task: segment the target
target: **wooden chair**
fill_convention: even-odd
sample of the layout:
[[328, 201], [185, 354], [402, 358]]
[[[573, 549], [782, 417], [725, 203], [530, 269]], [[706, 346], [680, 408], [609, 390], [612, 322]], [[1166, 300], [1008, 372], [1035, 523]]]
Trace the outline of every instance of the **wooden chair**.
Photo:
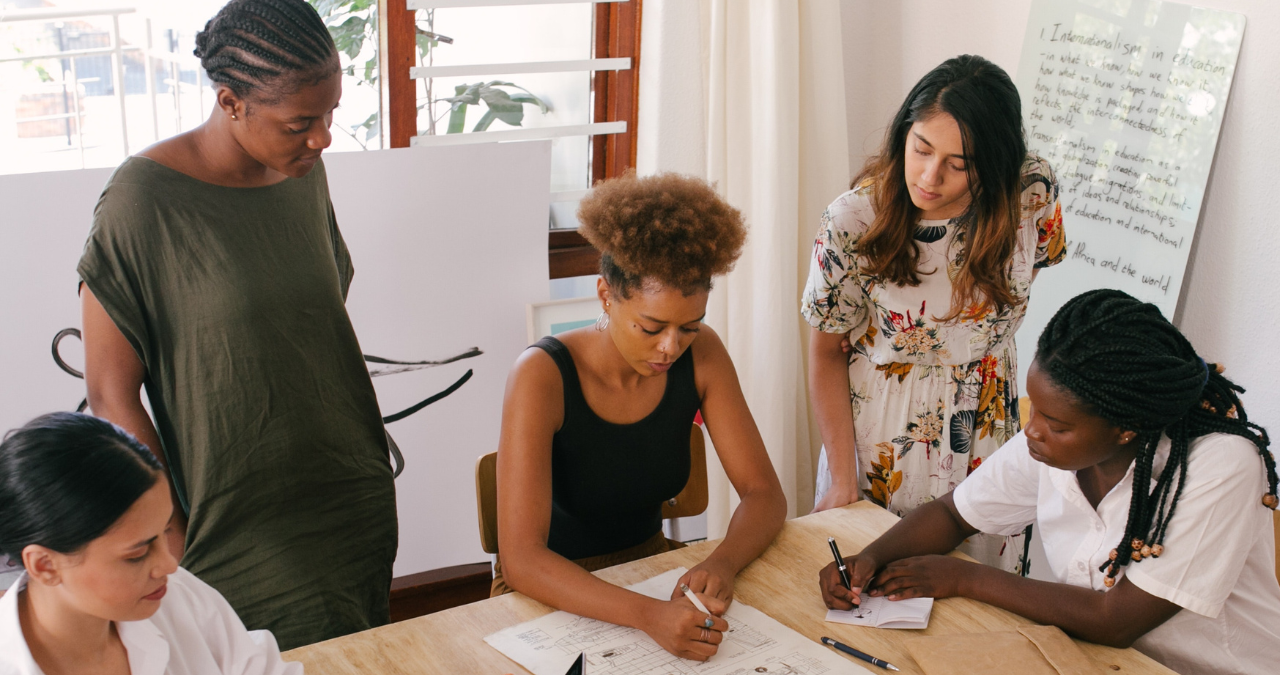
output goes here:
[[1277, 550], [1276, 563], [1277, 580], [1280, 581], [1280, 511], [1276, 511], [1274, 514], [1274, 522], [1276, 546]]
[[[690, 437], [691, 471], [688, 483], [677, 496], [662, 505], [663, 519], [689, 517], [699, 515], [707, 509], [709, 499], [705, 441], [701, 427], [695, 423], [692, 428]], [[496, 451], [478, 458], [475, 470], [478, 520], [482, 549], [487, 553], [496, 554], [498, 549], [496, 489]]]

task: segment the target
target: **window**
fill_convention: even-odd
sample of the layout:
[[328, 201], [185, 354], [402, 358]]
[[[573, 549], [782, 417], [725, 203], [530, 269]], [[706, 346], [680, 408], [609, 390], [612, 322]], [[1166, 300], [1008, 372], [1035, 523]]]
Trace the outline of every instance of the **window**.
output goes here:
[[[539, 138], [553, 139], [549, 256], [552, 279], [595, 274], [599, 256], [576, 231], [575, 206], [593, 183], [634, 168], [640, 0], [307, 0], [324, 19], [339, 49], [344, 81], [342, 105], [335, 114], [333, 151]], [[93, 0], [0, 0], [0, 123], [0, 173], [110, 167], [151, 144], [202, 124], [213, 106], [213, 89], [193, 53], [195, 36], [226, 0], [128, 0], [113, 8]]]
[[[127, 156], [163, 139], [194, 128], [205, 121], [213, 104], [213, 89], [193, 53], [195, 35], [220, 9], [226, 0], [126, 0], [118, 4], [79, 0], [0, 0], [0, 119], [0, 174], [116, 166]], [[343, 53], [344, 87], [343, 103], [335, 115], [333, 152], [383, 147], [376, 125], [378, 118], [376, 0], [308, 0], [325, 18]], [[368, 69], [374, 75], [372, 84], [362, 77]]]
[[553, 142], [549, 253], [552, 280], [596, 273], [599, 256], [576, 231], [576, 204], [595, 181], [621, 174], [634, 166], [634, 133], [640, 0], [384, 0], [385, 21], [383, 75], [386, 80], [384, 103], [386, 138], [390, 147], [548, 138]]

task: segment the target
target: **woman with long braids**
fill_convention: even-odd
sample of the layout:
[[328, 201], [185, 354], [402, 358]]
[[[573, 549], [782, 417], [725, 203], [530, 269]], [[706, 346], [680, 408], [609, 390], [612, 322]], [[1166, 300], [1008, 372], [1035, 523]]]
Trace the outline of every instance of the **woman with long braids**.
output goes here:
[[[330, 201], [321, 153], [331, 144], [329, 128], [342, 91], [337, 50], [320, 16], [303, 0], [232, 0], [197, 35], [195, 52], [215, 86], [215, 105], [203, 125], [129, 157], [110, 178], [95, 210], [93, 227], [79, 265], [89, 404], [94, 413], [130, 431], [164, 462], [176, 494], [173, 548], [185, 568], [222, 593], [250, 629], [270, 628], [285, 650], [386, 623], [389, 589], [397, 542], [396, 504], [387, 441], [374, 391], [344, 304], [354, 271]], [[148, 416], [139, 394], [145, 384], [155, 422]]]
[[[1039, 623], [1056, 625], [1077, 638], [1118, 647], [1130, 645], [1184, 675], [1207, 673], [1272, 674], [1280, 661], [1280, 588], [1275, 573], [1275, 543], [1272, 521], [1277, 502], [1277, 469], [1265, 429], [1249, 420], [1239, 396], [1244, 390], [1224, 376], [1222, 365], [1206, 362], [1156, 307], [1114, 289], [1082, 293], [1062, 307], [1042, 333], [1026, 384], [1034, 409], [1025, 430], [989, 458], [953, 492], [914, 511], [851, 560], [853, 591], [843, 588], [833, 564], [820, 573], [821, 590], [828, 607], [847, 609], [865, 594], [898, 598], [967, 596], [1014, 612]], [[977, 532], [1008, 534], [1034, 522], [1039, 526], [1055, 583], [1031, 580], [943, 555]]]
[[[823, 214], [801, 310], [811, 327], [809, 387], [824, 446], [819, 462], [814, 511], [839, 507], [865, 497], [900, 516], [948, 492], [1019, 429], [1014, 335], [1025, 316], [1031, 284], [1039, 270], [1062, 261], [1065, 251], [1056, 179], [1048, 162], [1026, 151], [1018, 92], [1005, 71], [979, 56], [964, 55], [944, 62], [916, 83], [890, 124], [881, 150]], [[964, 550], [983, 562], [1012, 571], [1021, 569], [1024, 538], [978, 536]]]

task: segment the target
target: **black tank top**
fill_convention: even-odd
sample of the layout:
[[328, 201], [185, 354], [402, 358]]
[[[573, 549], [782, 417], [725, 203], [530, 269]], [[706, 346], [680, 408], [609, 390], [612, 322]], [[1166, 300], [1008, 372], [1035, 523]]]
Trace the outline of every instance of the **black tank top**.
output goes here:
[[552, 452], [552, 513], [547, 548], [571, 560], [617, 552], [643, 543], [662, 529], [661, 505], [684, 489], [690, 474], [690, 431], [701, 402], [695, 384], [692, 352], [688, 349], [668, 370], [665, 391], [657, 407], [646, 417], [632, 424], [615, 424], [599, 418], [586, 402], [571, 354], [564, 344], [553, 337], [546, 337], [534, 344], [551, 356], [561, 372], [564, 395], [564, 418], [562, 427], [554, 434]]

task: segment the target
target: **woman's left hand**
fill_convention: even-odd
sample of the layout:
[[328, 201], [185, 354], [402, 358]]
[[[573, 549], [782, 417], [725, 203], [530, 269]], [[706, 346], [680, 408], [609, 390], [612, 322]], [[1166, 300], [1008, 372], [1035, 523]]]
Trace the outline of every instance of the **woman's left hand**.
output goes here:
[[701, 599], [712, 614], [720, 617], [727, 610], [732, 600], [735, 575], [714, 561], [707, 560], [685, 573], [677, 583], [672, 593], [672, 600], [684, 596], [679, 586], [684, 583]]
[[925, 555], [898, 560], [885, 566], [873, 580], [870, 596], [887, 596], [890, 601], [924, 597], [943, 598], [962, 595], [963, 584], [977, 571], [978, 564], [945, 555]]

